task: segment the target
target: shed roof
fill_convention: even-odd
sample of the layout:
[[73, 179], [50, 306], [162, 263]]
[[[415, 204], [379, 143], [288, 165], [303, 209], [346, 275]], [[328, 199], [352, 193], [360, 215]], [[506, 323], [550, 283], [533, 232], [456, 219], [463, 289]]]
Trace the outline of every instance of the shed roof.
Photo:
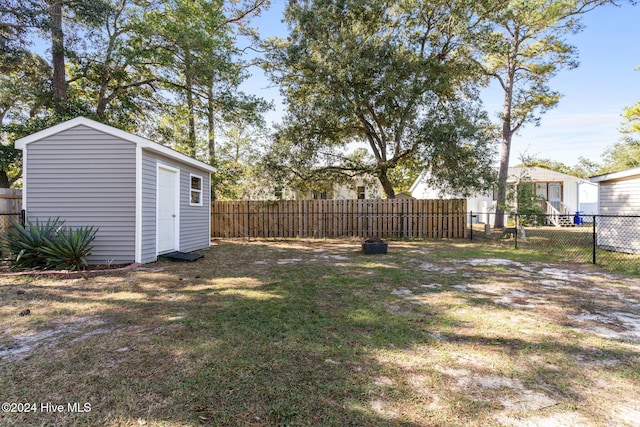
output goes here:
[[595, 182], [593, 183], [608, 181], [619, 179], [629, 178], [635, 176], [640, 176], [640, 167], [636, 167], [638, 168], [633, 168], [617, 172], [610, 173], [596, 176], [590, 178], [591, 182]]
[[86, 126], [136, 144], [138, 147], [156, 152], [183, 162], [195, 167], [211, 172], [216, 171], [212, 166], [183, 154], [170, 148], [147, 139], [102, 123], [83, 117], [78, 117], [71, 120], [58, 124], [25, 137], [19, 139], [15, 141], [15, 147], [21, 150], [25, 149], [28, 144], [38, 141], [53, 135], [78, 126]]

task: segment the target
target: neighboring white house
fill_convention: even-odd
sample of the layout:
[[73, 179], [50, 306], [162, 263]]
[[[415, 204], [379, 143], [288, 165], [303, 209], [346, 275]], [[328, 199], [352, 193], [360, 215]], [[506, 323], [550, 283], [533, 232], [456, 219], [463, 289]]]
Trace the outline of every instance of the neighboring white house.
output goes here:
[[[511, 167], [508, 171], [508, 184], [514, 185], [518, 182], [523, 183], [529, 183], [535, 187], [535, 192], [541, 199], [541, 206], [543, 213], [573, 215], [578, 211], [588, 214], [597, 214], [597, 186], [587, 180], [573, 176], [538, 167]], [[455, 194], [443, 194], [438, 190], [429, 185], [427, 173], [423, 172], [414, 183], [410, 191], [412, 196], [419, 199], [440, 198], [452, 199], [461, 197]], [[489, 194], [478, 194], [467, 199], [467, 210], [475, 212], [489, 214], [495, 212], [496, 204], [494, 191]], [[478, 215], [473, 222], [490, 222], [489, 215]]]
[[303, 200], [322, 199], [337, 200], [360, 199], [377, 199], [384, 198], [384, 192], [379, 180], [371, 176], [366, 176], [362, 177], [354, 177], [347, 180], [342, 180], [338, 183], [328, 181], [321, 185], [315, 190], [302, 191], [287, 185], [282, 186], [267, 180], [259, 184], [249, 186], [247, 193], [241, 197], [242, 200], [261, 201], [288, 200]]
[[600, 248], [630, 253], [640, 253], [640, 218], [611, 217], [606, 215], [640, 215], [640, 168], [634, 168], [618, 172], [592, 177], [591, 182], [598, 185], [599, 199], [599, 213], [604, 216], [598, 218], [597, 237], [597, 243]]
[[188, 252], [210, 247], [210, 173], [215, 170], [210, 166], [164, 146], [132, 134], [83, 117], [79, 117], [17, 140], [15, 146], [23, 151], [23, 180], [22, 205], [30, 222], [59, 218], [71, 227], [94, 226], [98, 228], [89, 263], [94, 264], [139, 262], [144, 263], [155, 261], [159, 255], [175, 251]]
[[322, 199], [342, 200], [349, 199], [379, 199], [384, 197], [384, 192], [382, 187], [378, 180], [372, 177], [370, 178], [367, 177], [363, 178], [354, 178], [346, 183], [337, 183], [329, 184], [325, 190], [304, 192], [288, 189], [283, 190], [279, 198], [286, 200], [299, 200]]
[[381, 185], [377, 179], [367, 180], [354, 178], [351, 182], [344, 184], [335, 184], [331, 190], [324, 194], [320, 194], [316, 193], [312, 194], [312, 198], [325, 198], [341, 200], [342, 199], [378, 199], [383, 197], [384, 192]]
[[[460, 194], [446, 193], [430, 185], [429, 180], [429, 172], [423, 171], [413, 184], [409, 191], [412, 197], [419, 199], [464, 199]], [[490, 218], [490, 214], [495, 212], [495, 202], [492, 194], [477, 194], [467, 198], [467, 211], [481, 214], [473, 217], [473, 223], [487, 223], [491, 222]]]

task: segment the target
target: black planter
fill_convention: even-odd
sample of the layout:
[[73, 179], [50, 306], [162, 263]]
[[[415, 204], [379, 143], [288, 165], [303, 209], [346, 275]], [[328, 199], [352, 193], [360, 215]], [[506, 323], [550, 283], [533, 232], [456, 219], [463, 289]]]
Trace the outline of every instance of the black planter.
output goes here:
[[387, 254], [388, 244], [385, 242], [379, 241], [381, 242], [362, 242], [362, 249], [365, 254]]

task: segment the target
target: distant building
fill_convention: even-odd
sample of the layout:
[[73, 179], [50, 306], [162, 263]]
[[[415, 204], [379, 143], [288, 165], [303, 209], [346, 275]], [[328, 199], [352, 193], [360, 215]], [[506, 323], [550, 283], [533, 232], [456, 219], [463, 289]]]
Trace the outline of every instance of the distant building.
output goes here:
[[610, 217], [605, 215], [640, 215], [640, 167], [592, 177], [591, 182], [598, 185], [599, 203], [598, 212], [604, 216], [598, 218], [597, 237], [597, 243], [600, 248], [629, 253], [640, 253], [640, 218], [618, 217]]
[[[539, 167], [511, 167], [508, 171], [508, 184], [513, 185], [517, 183], [531, 185], [534, 194], [540, 197], [541, 203], [541, 210], [551, 215], [573, 215], [579, 211], [585, 214], [597, 214], [597, 203], [598, 197], [596, 185], [584, 179]], [[467, 199], [467, 210], [488, 215], [478, 215], [473, 222], [492, 222], [490, 217], [496, 210], [496, 195], [494, 190], [485, 194], [477, 194]], [[443, 194], [437, 189], [429, 185], [427, 172], [423, 172], [414, 183], [410, 190], [412, 196], [419, 199], [431, 199], [436, 198], [455, 199], [462, 197], [458, 194]]]

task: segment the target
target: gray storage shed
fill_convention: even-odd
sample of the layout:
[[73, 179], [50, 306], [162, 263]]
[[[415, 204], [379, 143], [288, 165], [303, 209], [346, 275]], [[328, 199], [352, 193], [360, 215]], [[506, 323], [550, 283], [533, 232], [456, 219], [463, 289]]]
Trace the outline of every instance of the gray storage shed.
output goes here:
[[110, 126], [83, 117], [79, 117], [15, 141], [15, 146], [23, 151], [23, 207], [26, 211], [27, 221], [34, 222], [60, 217], [70, 227], [94, 226], [99, 228], [89, 260], [91, 264], [144, 262], [156, 262], [158, 255], [175, 251], [189, 252], [210, 247], [210, 174], [215, 170], [210, 166], [157, 143]]
[[600, 248], [629, 253], [640, 253], [640, 225], [637, 218], [631, 217], [620, 217], [615, 215], [624, 215], [635, 216], [640, 215], [640, 167], [598, 176], [592, 177], [590, 181], [598, 184], [599, 200], [599, 213], [604, 216], [598, 217], [597, 232], [597, 242]]

